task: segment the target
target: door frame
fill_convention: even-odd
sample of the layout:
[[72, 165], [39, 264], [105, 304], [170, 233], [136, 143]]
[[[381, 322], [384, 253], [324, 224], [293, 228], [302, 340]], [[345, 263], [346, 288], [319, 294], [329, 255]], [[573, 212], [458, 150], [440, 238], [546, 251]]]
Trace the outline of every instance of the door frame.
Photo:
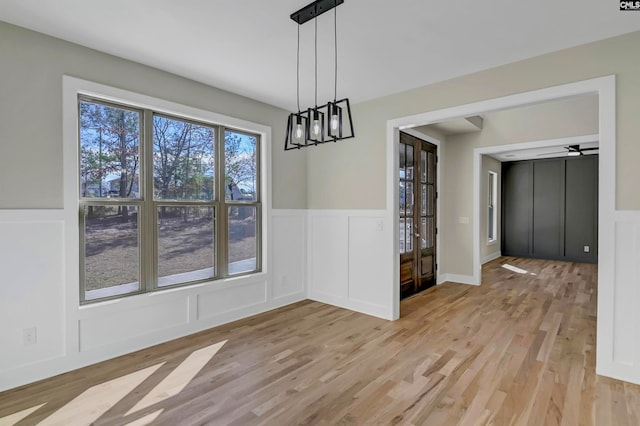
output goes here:
[[[466, 104], [387, 120], [386, 210], [389, 223], [395, 223], [399, 213], [397, 203], [398, 191], [396, 183], [398, 179], [397, 165], [398, 155], [396, 147], [399, 140], [399, 130], [405, 130], [418, 126], [436, 123], [441, 121], [536, 104], [587, 94], [598, 94], [599, 112], [599, 188], [598, 215], [599, 228], [598, 290], [596, 371], [600, 374], [611, 376], [613, 370], [614, 300], [615, 266], [616, 262], [615, 243], [616, 171], [616, 75], [600, 77]], [[388, 297], [391, 302], [391, 319], [399, 319], [400, 309], [399, 286], [399, 231], [397, 226], [392, 226], [389, 244], [393, 249], [391, 275], [389, 279]], [[472, 284], [481, 285], [480, 245], [480, 232], [479, 219], [474, 211], [473, 235]], [[480, 173], [474, 160], [474, 210], [479, 210]], [[442, 152], [441, 159], [446, 155], [446, 149]]]

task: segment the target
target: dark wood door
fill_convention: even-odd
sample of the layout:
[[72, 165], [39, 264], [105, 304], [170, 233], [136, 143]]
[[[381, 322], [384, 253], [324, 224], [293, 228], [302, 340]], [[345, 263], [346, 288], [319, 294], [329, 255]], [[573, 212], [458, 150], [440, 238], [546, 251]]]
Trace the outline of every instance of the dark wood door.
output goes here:
[[437, 172], [437, 146], [410, 135], [401, 132], [399, 148], [399, 192], [400, 286], [401, 298], [405, 298], [435, 285], [436, 279], [436, 245], [437, 231], [436, 226]]

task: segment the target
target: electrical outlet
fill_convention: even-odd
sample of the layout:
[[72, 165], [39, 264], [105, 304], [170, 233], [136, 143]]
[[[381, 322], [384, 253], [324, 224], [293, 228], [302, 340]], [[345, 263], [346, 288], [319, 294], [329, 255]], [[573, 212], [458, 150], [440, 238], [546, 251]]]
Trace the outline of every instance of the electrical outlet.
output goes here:
[[28, 346], [33, 345], [37, 343], [37, 328], [35, 327], [29, 327], [31, 328], [27, 328], [23, 329], [23, 344], [24, 346]]
[[590, 251], [590, 246], [586, 245], [585, 245], [583, 249], [585, 253], [589, 253]]

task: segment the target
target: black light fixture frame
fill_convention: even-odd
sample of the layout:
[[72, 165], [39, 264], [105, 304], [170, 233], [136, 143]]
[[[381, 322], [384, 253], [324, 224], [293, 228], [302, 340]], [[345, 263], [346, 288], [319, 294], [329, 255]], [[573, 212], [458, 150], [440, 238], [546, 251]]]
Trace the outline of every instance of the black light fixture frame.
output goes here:
[[[289, 114], [285, 142], [285, 151], [337, 141], [355, 137], [349, 98], [337, 99], [332, 100], [323, 105]], [[344, 0], [317, 0], [290, 15], [292, 20], [301, 25], [344, 3]], [[311, 132], [315, 116], [317, 117], [320, 125], [320, 133], [318, 138], [311, 138]], [[303, 132], [302, 138], [295, 138], [296, 128], [298, 123], [302, 124]], [[334, 113], [337, 117], [338, 121], [337, 129], [331, 129], [331, 120]], [[336, 66], [336, 79], [337, 77], [337, 64]], [[348, 126], [344, 127], [348, 121]]]
[[301, 25], [308, 21], [317, 17], [326, 12], [331, 10], [344, 2], [344, 0], [318, 0], [304, 7], [290, 15], [291, 19]]
[[[332, 101], [316, 108], [310, 108], [299, 113], [291, 113], [288, 119], [285, 143], [285, 150], [291, 150], [337, 141], [354, 137], [354, 130], [349, 100], [347, 97], [336, 102]], [[320, 138], [316, 139], [312, 139], [310, 135], [314, 117], [314, 112], [317, 110], [321, 128]], [[302, 142], [296, 142], [295, 137], [296, 126], [300, 120], [304, 133]], [[331, 114], [335, 109], [338, 113], [339, 126], [334, 132], [331, 128]], [[348, 121], [348, 125], [345, 129], [344, 123]]]

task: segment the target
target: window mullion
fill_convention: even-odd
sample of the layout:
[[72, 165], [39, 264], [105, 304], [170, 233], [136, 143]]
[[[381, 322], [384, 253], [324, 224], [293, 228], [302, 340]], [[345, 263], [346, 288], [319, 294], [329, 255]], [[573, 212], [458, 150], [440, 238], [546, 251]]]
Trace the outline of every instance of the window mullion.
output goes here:
[[228, 234], [228, 209], [226, 204], [225, 171], [225, 127], [219, 126], [216, 141], [217, 145], [216, 149], [217, 157], [216, 161], [217, 167], [216, 176], [217, 186], [216, 184], [217, 191], [216, 196], [219, 208], [217, 220], [217, 249], [216, 262], [220, 277], [228, 277], [228, 246], [227, 242]]
[[141, 251], [143, 280], [145, 291], [153, 291], [157, 286], [157, 221], [156, 204], [154, 200], [154, 160], [153, 133], [153, 112], [150, 110], [144, 110], [144, 128], [142, 139], [144, 174], [143, 173], [144, 190], [142, 198], [143, 202], [143, 219], [141, 225], [142, 243]]

